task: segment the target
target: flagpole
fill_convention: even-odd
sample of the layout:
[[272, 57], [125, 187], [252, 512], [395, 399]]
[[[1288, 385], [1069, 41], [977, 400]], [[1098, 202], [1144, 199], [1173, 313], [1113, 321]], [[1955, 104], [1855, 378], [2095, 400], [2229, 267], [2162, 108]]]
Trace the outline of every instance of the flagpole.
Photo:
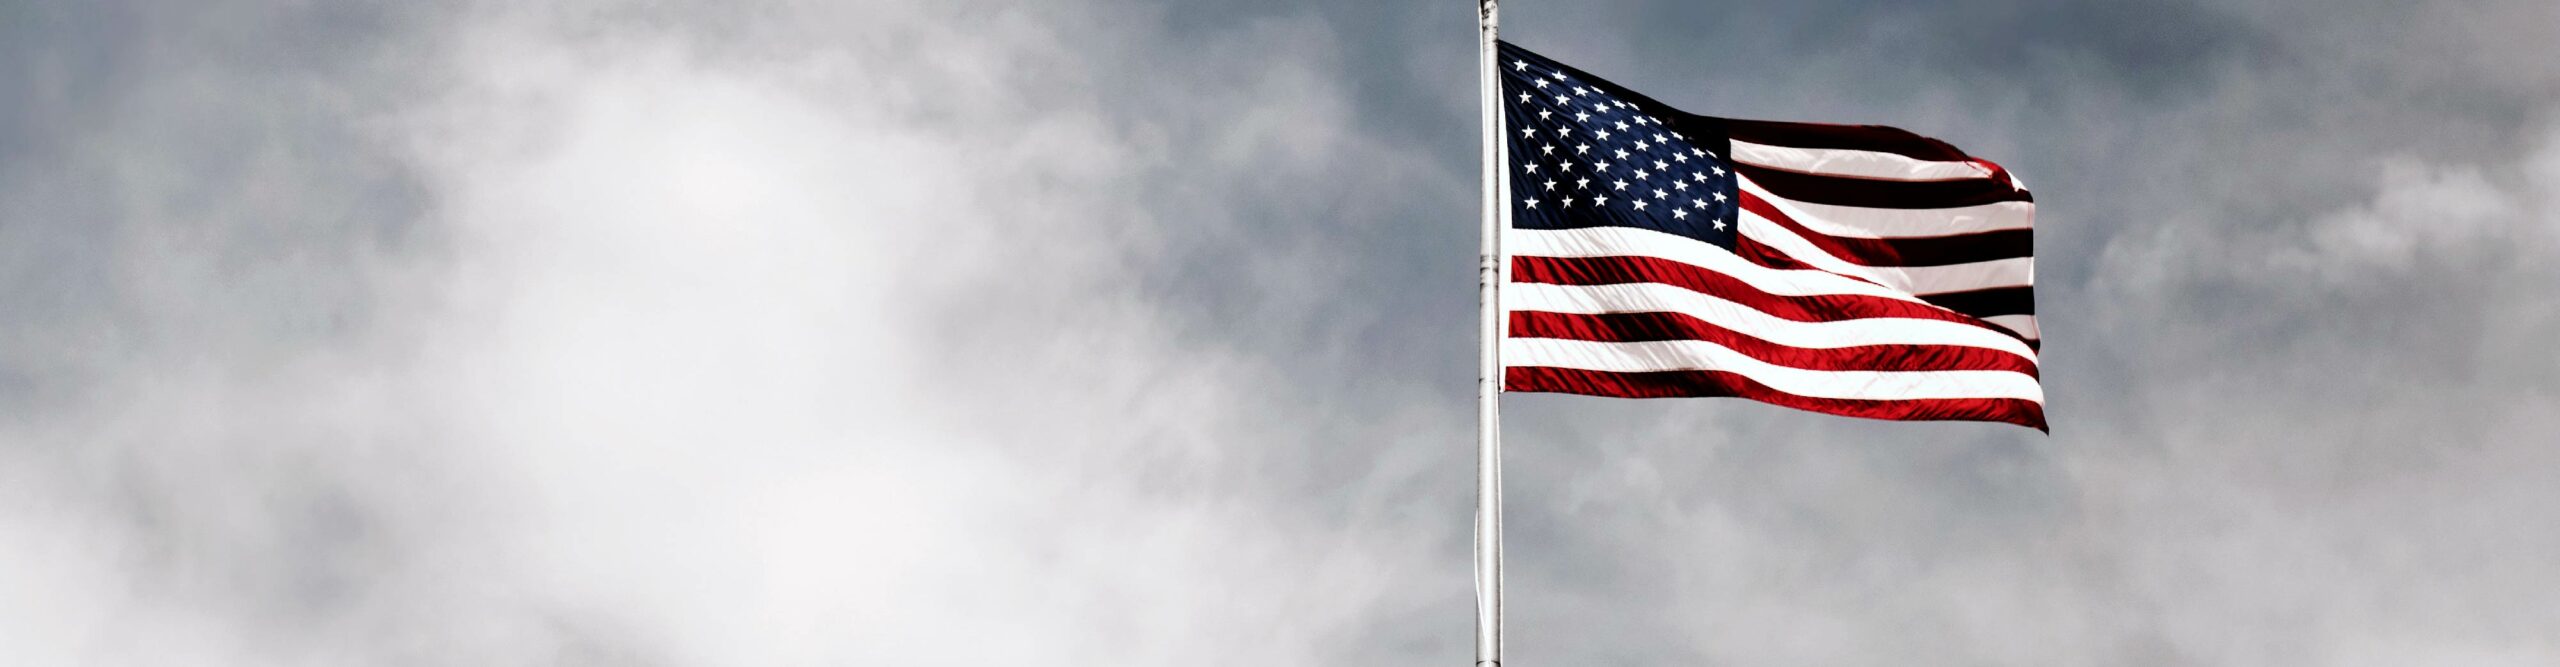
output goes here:
[[1479, 281], [1480, 285], [1478, 416], [1479, 469], [1474, 557], [1477, 620], [1476, 667], [1499, 667], [1501, 662], [1502, 598], [1502, 567], [1499, 402], [1503, 379], [1500, 351], [1503, 312], [1498, 298], [1503, 276], [1500, 238], [1505, 198], [1501, 148], [1502, 118], [1497, 64], [1497, 0], [1479, 0], [1481, 114], [1482, 118], [1482, 189]]

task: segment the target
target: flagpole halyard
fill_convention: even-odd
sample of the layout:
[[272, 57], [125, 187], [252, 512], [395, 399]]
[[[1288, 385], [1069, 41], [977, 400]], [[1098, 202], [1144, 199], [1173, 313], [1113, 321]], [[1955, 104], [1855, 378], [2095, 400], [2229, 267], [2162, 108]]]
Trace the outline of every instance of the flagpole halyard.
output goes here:
[[1502, 658], [1502, 566], [1499, 403], [1503, 377], [1500, 349], [1503, 319], [1500, 297], [1504, 266], [1500, 245], [1505, 198], [1502, 141], [1503, 119], [1499, 95], [1497, 32], [1497, 0], [1478, 0], [1482, 129], [1482, 192], [1479, 282], [1480, 292], [1478, 414], [1479, 471], [1474, 556], [1477, 621], [1476, 667], [1498, 667]]

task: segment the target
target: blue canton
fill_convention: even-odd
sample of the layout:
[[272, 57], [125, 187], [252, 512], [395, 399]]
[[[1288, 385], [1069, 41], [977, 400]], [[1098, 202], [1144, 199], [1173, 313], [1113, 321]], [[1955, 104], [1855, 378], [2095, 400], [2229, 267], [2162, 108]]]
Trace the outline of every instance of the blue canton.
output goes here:
[[1732, 249], [1736, 240], [1735, 220], [1739, 196], [1727, 154], [1730, 142], [1710, 120], [1693, 117], [1506, 43], [1501, 46], [1501, 69], [1509, 160], [1512, 227], [1524, 229], [1564, 229], [1609, 226], [1637, 227], [1686, 236]]

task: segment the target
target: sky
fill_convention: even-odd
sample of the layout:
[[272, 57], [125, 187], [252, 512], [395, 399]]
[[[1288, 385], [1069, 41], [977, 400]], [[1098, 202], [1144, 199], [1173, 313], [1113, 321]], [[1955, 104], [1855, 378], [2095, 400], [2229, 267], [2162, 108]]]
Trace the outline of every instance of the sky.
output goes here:
[[[1470, 662], [1477, 131], [1471, 3], [1068, 0], [313, 2], [282, 0], [0, 0], [0, 662], [28, 665], [1452, 665]], [[2037, 191], [2043, 369], [2052, 434], [2003, 425], [1875, 423], [1731, 401], [1506, 397], [1509, 665], [2548, 665], [2560, 662], [2560, 354], [2560, 5], [2544, 0], [1786, 2], [1513, 1], [1503, 11], [1505, 38], [1698, 114], [1905, 126], [2002, 162]]]

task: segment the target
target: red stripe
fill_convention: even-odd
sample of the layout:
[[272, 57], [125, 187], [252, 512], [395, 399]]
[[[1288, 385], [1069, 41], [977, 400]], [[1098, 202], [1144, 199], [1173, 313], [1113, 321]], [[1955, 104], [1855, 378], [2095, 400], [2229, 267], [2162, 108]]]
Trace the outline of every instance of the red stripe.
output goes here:
[[[1809, 270], [1830, 273], [1830, 271], [1802, 262], [1785, 252], [1761, 242], [1746, 234], [1739, 235], [1735, 250], [1736, 254], [1756, 264], [1779, 270]], [[1873, 284], [1880, 284], [1859, 276], [1834, 273], [1848, 279]]]
[[[2014, 314], [2034, 314], [2032, 286], [2004, 287], [1913, 295], [1917, 298], [1962, 314], [1977, 317]], [[1739, 237], [1734, 253], [1750, 262], [1775, 269], [1827, 271], [1802, 262], [1784, 252], [1745, 235]], [[1834, 273], [1844, 278], [1881, 285], [1863, 277]], [[1994, 325], [1994, 330], [2016, 336], [2015, 332]], [[1937, 302], [1944, 297], [1947, 303]]]
[[1544, 338], [1604, 342], [1633, 342], [1691, 340], [1710, 342], [1774, 365], [1817, 371], [2011, 371], [2038, 378], [2037, 364], [2013, 353], [1977, 347], [1946, 345], [1878, 345], [1837, 348], [1802, 348], [1773, 343], [1680, 313], [1663, 312], [1580, 314], [1526, 311], [1510, 313], [1511, 338]]
[[1935, 293], [1918, 297], [1931, 304], [1978, 317], [1987, 317], [2001, 315], [2035, 315], [2035, 306], [2032, 286], [2013, 286], [1954, 292]]
[[1901, 209], [1938, 209], [1963, 207], [2011, 201], [2033, 201], [2031, 192], [2016, 188], [2003, 179], [1982, 178], [1928, 181], [1902, 181], [1809, 174], [1735, 162], [1736, 172], [1776, 196], [1795, 201], [1872, 208]]
[[1706, 268], [1660, 258], [1635, 256], [1581, 257], [1574, 258], [1515, 256], [1511, 282], [1565, 285], [1605, 285], [1652, 283], [1668, 285], [1723, 298], [1780, 318], [1811, 323], [1881, 317], [1938, 320], [1981, 326], [1980, 320], [1928, 304], [1868, 295], [1846, 294], [1806, 295], [1777, 295], [1766, 292], [1739, 279]]
[[1830, 236], [1807, 228], [1758, 195], [1745, 191], [1740, 194], [1740, 206], [1797, 234], [1833, 256], [1855, 264], [1878, 267], [1940, 266], [2033, 256], [2032, 229], [2013, 229], [1941, 236], [1882, 239]]
[[1877, 419], [1911, 421], [1953, 420], [2007, 422], [2049, 432], [2041, 404], [2021, 399], [1939, 399], [1867, 400], [1812, 398], [1777, 391], [1740, 375], [1723, 371], [1692, 371], [1625, 373], [1545, 367], [1512, 367], [1506, 369], [1506, 391], [1563, 393], [1625, 398], [1708, 397], [1738, 397], [1820, 413]]
[[1971, 160], [1970, 156], [1948, 143], [1890, 126], [1791, 122], [1737, 119], [1725, 119], [1725, 126], [1731, 139], [1766, 145], [1811, 148], [1863, 150], [1897, 154], [1921, 160], [1940, 161]]
[[[1802, 319], [1779, 312], [1774, 307], [1784, 308], [1784, 301], [1816, 308], [1831, 307], [1838, 309], [1856, 309], [1853, 304], [1830, 303], [1830, 299], [1875, 299], [1896, 304], [1911, 304], [1900, 299], [1886, 299], [1882, 296], [1849, 296], [1845, 294], [1829, 294], [1825, 296], [1782, 296], [1770, 294], [1737, 281], [1742, 287], [1737, 291], [1731, 286], [1720, 286], [1702, 281], [1696, 287], [1673, 279], [1684, 279], [1681, 273], [1653, 268], [1623, 268], [1623, 276], [1654, 276], [1654, 279], [1621, 279], [1614, 284], [1670, 284], [1731, 299], [1738, 294], [1758, 294], [1767, 302], [1743, 302], [1746, 306], [1800, 322], [1828, 322], [1828, 319]], [[1826, 271], [1788, 256], [1783, 250], [1778, 250], [1742, 234], [1733, 245], [1733, 253], [1747, 261], [1783, 271]], [[1933, 304], [1933, 309], [1946, 309], [1946, 313], [1931, 318], [1926, 314], [1864, 314], [1864, 317], [1924, 317], [1928, 319], [1946, 319], [1950, 322], [1962, 322], [2023, 340], [2030, 345], [2038, 345], [2038, 340], [2032, 340], [2004, 327], [1996, 327], [1975, 317], [1990, 317], [1994, 314], [2020, 314], [2020, 312], [1966, 312], [1962, 309], [1949, 309], [1941, 304]], [[1529, 258], [1510, 258], [1510, 271], [1516, 284], [1575, 284], [1567, 279], [1558, 279], [1565, 273], [1533, 273], [1523, 270], [1523, 262]], [[2034, 314], [2035, 294], [2032, 286], [2017, 286], [2016, 291], [2023, 291], [2017, 298], [1982, 304], [1971, 302], [1955, 302], [1963, 307], [1986, 307], [1990, 309], [2018, 309], [2011, 305], [2024, 298], [2029, 310], [2021, 314]], [[1660, 261], [1668, 266], [1684, 266], [1707, 276], [1733, 281], [1730, 276], [1676, 261]], [[1881, 284], [1844, 273], [1833, 273], [1833, 275], [1867, 284]], [[1608, 258], [1608, 261], [1651, 261], [1651, 258]], [[1582, 284], [1610, 284], [1607, 278], [1599, 281], [1582, 281]], [[1925, 302], [1934, 297], [1929, 294], [1914, 294]], [[1562, 258], [1536, 258], [1536, 261], [1562, 261]], [[1974, 294], [1974, 291], [1948, 291], [1948, 294]], [[1577, 261], [1600, 261], [1600, 258], [1577, 258]], [[1539, 279], [1521, 279], [1521, 276], [1539, 276]], [[1836, 320], [1842, 317], [1829, 317]], [[1599, 276], [1608, 276], [1607, 272]]]

